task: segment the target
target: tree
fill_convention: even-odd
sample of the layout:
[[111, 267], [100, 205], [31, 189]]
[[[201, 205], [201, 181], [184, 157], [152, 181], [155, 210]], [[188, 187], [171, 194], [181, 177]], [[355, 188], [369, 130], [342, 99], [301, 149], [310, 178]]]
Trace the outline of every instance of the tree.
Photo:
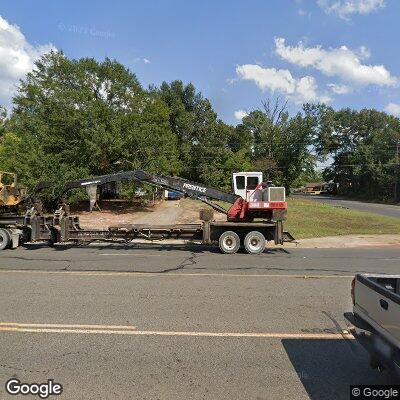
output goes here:
[[[314, 170], [316, 157], [312, 152], [313, 137], [312, 132], [312, 128], [313, 120], [299, 113], [294, 117], [290, 118], [286, 108], [286, 103], [282, 103], [279, 98], [273, 103], [270, 101], [265, 101], [262, 108], [253, 111], [243, 118], [243, 123], [238, 127], [242, 132], [246, 132], [247, 137], [252, 137], [251, 151], [254, 167], [264, 173], [264, 177], [289, 188], [303, 173], [309, 173]], [[248, 139], [246, 139], [246, 146], [248, 146]]]
[[226, 189], [230, 187], [230, 176], [233, 169], [240, 169], [246, 166], [245, 154], [234, 144], [237, 131], [232, 127], [219, 120], [208, 99], [204, 98], [201, 93], [197, 92], [193, 84], [184, 85], [182, 81], [177, 80], [170, 83], [163, 82], [160, 88], [154, 90], [170, 108], [170, 126], [177, 139], [182, 176], [192, 180], [206, 183]]
[[7, 114], [7, 112], [5, 108], [6, 107], [0, 106], [0, 141], [4, 134], [6, 126]]
[[315, 120], [315, 133], [318, 143], [318, 151], [322, 154], [329, 155], [333, 160], [333, 165], [325, 170], [325, 176], [329, 179], [333, 179], [340, 184], [339, 190], [343, 193], [374, 199], [386, 200], [393, 199], [395, 186], [398, 179], [397, 145], [400, 141], [400, 120], [385, 113], [370, 109], [365, 109], [357, 111], [346, 108], [336, 111], [330, 107], [323, 106], [307, 105], [304, 111]]
[[22, 180], [29, 184], [42, 180], [60, 181], [93, 175], [109, 173], [121, 168], [120, 163], [126, 160], [138, 168], [146, 166], [148, 170], [160, 173], [174, 173], [178, 167], [175, 135], [171, 132], [169, 122], [169, 110], [166, 104], [151, 92], [143, 90], [135, 75], [118, 62], [106, 59], [101, 63], [89, 57], [71, 61], [62, 52], [52, 52], [45, 55], [36, 63], [36, 67], [20, 84], [17, 95], [13, 98], [14, 108], [3, 146], [0, 150], [0, 165], [7, 165], [20, 174]]

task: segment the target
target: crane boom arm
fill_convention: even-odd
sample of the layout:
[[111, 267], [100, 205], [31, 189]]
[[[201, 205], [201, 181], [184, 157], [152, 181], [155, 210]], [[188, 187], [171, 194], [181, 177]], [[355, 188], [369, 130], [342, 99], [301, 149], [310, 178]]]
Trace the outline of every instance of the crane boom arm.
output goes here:
[[70, 190], [77, 188], [83, 188], [92, 185], [101, 185], [112, 182], [116, 182], [129, 181], [136, 180], [135, 173], [138, 171], [125, 171], [113, 174], [97, 176], [90, 178], [75, 180], [68, 181], [65, 183], [61, 194], [63, 195]]
[[112, 182], [129, 181], [136, 180], [143, 183], [147, 183], [168, 190], [179, 192], [191, 198], [205, 202], [220, 212], [226, 213], [227, 211], [222, 207], [209, 201], [210, 199], [222, 201], [232, 204], [234, 204], [240, 196], [233, 194], [224, 192], [217, 189], [183, 179], [178, 177], [172, 177], [150, 174], [142, 170], [130, 170], [108, 175], [104, 175], [91, 178], [71, 181], [66, 182], [63, 189], [62, 194], [63, 195], [70, 190], [75, 188], [86, 187], [92, 185], [100, 185]]
[[221, 191], [212, 187], [205, 186], [205, 185], [189, 181], [185, 179], [177, 177], [171, 177], [155, 175], [150, 174], [142, 170], [135, 171], [135, 176], [139, 181], [151, 184], [169, 190], [180, 192], [194, 199], [202, 200], [207, 199], [211, 199], [223, 201], [232, 204], [240, 197], [237, 195]]

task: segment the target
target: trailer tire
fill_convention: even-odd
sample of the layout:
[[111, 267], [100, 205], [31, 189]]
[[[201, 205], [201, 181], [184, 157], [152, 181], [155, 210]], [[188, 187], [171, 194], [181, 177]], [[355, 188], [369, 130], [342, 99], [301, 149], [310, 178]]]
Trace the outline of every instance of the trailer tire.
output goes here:
[[8, 230], [0, 228], [0, 251], [8, 248], [11, 244], [11, 236]]
[[222, 252], [226, 254], [233, 254], [235, 253], [239, 250], [240, 246], [240, 239], [236, 232], [230, 231], [226, 231], [221, 234], [221, 235], [219, 239], [219, 247]]
[[58, 230], [54, 228], [51, 228], [50, 231], [49, 245], [52, 246], [60, 241], [60, 234]]
[[266, 240], [264, 236], [261, 232], [257, 231], [250, 231], [246, 236], [244, 240], [244, 246], [248, 254], [260, 254], [264, 251], [266, 243]]

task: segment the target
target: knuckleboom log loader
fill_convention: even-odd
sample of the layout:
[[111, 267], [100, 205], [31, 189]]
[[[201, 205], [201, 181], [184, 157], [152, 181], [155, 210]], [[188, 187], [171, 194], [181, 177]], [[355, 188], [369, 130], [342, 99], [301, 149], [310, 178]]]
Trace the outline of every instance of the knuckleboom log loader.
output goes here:
[[6, 221], [10, 216], [17, 215], [19, 207], [26, 199], [26, 188], [20, 188], [17, 183], [17, 175], [14, 173], [0, 171], [0, 250], [7, 247], [13, 243], [19, 242], [19, 236], [23, 231], [16, 229], [12, 224], [7, 230], [5, 227], [1, 228], [2, 224], [2, 221]]
[[22, 203], [26, 195], [26, 189], [18, 187], [17, 182], [17, 175], [13, 173], [8, 172], [0, 171], [0, 213], [9, 212], [13, 212], [16, 210], [20, 203]]
[[[287, 204], [285, 197], [285, 188], [275, 187], [270, 183], [262, 182], [262, 173], [234, 173], [233, 178], [233, 193], [227, 193], [211, 187], [181, 178], [150, 174], [142, 170], [132, 170], [85, 179], [66, 182], [59, 198], [59, 204], [53, 215], [43, 215], [39, 207], [31, 206], [24, 216], [14, 215], [4, 219], [0, 217], [0, 248], [16, 247], [18, 239], [11, 241], [9, 232], [13, 229], [19, 231], [19, 241], [48, 241], [52, 243], [75, 242], [89, 242], [103, 240], [131, 240], [137, 238], [152, 240], [159, 240], [167, 238], [180, 238], [209, 244], [218, 243], [221, 252], [230, 254], [236, 253], [242, 245], [249, 254], [256, 254], [264, 252], [266, 241], [273, 241], [276, 245], [293, 239], [289, 233], [283, 231], [283, 222], [286, 218]], [[137, 181], [180, 193], [187, 197], [204, 202], [218, 212], [226, 214], [226, 221], [214, 221], [212, 210], [200, 210], [201, 223], [193, 224], [153, 225], [123, 225], [111, 226], [106, 230], [90, 230], [80, 228], [79, 217], [70, 214], [69, 207], [64, 199], [68, 191], [77, 188], [86, 188], [92, 203], [96, 197], [97, 187], [107, 182]], [[227, 203], [231, 205], [226, 209], [215, 201]]]
[[[33, 191], [32, 194], [28, 194], [27, 189], [17, 184], [17, 175], [14, 173], [0, 171], [0, 250], [10, 247], [13, 248], [17, 247], [20, 242], [26, 241], [32, 237], [35, 238], [35, 234], [32, 235], [31, 228], [25, 222], [29, 220], [28, 216], [30, 211], [34, 209], [35, 213], [42, 214], [42, 206], [40, 201], [35, 200], [38, 193], [52, 185], [48, 182], [40, 182]], [[19, 213], [21, 209], [27, 209], [25, 216], [21, 217]]]

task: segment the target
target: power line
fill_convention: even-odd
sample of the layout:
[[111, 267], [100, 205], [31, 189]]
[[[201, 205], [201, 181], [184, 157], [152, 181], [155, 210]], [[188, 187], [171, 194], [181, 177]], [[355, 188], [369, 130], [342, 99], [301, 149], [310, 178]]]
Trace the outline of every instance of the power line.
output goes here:
[[397, 162], [393, 163], [387, 163], [383, 164], [377, 163], [368, 163], [356, 164], [333, 164], [325, 166], [316, 166], [316, 168], [329, 168], [348, 167], [357, 167], [370, 166], [374, 167], [381, 166], [400, 166], [400, 164], [398, 160]]

